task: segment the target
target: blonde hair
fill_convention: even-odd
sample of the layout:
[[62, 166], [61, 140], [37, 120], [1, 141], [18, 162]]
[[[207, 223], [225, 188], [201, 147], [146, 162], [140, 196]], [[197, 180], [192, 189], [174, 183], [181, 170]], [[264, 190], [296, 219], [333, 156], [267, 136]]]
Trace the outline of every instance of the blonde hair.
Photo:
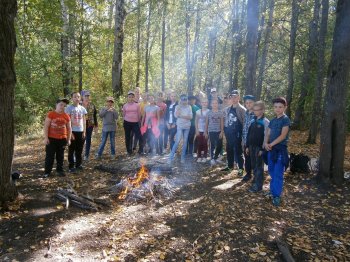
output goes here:
[[265, 110], [265, 103], [264, 102], [260, 100], [261, 101], [256, 101], [254, 104], [254, 108], [256, 106], [262, 109], [263, 110]]

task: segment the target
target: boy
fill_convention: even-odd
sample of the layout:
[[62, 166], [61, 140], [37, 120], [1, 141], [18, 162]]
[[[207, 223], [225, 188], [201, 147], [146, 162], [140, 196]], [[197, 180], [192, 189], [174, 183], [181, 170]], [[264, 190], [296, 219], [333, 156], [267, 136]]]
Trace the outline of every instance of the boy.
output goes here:
[[255, 101], [255, 97], [251, 95], [246, 95], [243, 97], [244, 101], [244, 105], [247, 110], [245, 113], [245, 117], [243, 127], [242, 138], [244, 154], [245, 164], [245, 170], [246, 174], [243, 178], [242, 181], [249, 181], [251, 178], [251, 170], [252, 172], [250, 155], [246, 154], [246, 150], [245, 150], [247, 147], [246, 142], [247, 144], [247, 136], [249, 127], [251, 123], [254, 118], [254, 114], [253, 107]]
[[[85, 140], [86, 132], [86, 116], [87, 112], [85, 108], [79, 104], [80, 100], [80, 92], [73, 92], [72, 97], [73, 105], [68, 106], [65, 111], [69, 115], [71, 120], [72, 132], [71, 139], [71, 143], [68, 150], [69, 172], [75, 172], [77, 168], [78, 170], [82, 170], [82, 153]], [[74, 155], [75, 157], [75, 163], [74, 160]]]
[[254, 179], [251, 187], [249, 191], [254, 193], [258, 192], [262, 190], [264, 175], [263, 177], [264, 168], [263, 155], [265, 134], [269, 124], [269, 120], [264, 117], [265, 104], [261, 101], [257, 101], [252, 108], [255, 116], [254, 117], [250, 124], [247, 134], [245, 146], [245, 152], [251, 161], [251, 167], [253, 171], [254, 175]]
[[213, 100], [212, 101], [212, 110], [211, 110], [207, 113], [205, 135], [206, 139], [209, 135], [210, 145], [210, 156], [211, 158], [210, 163], [211, 165], [215, 165], [222, 148], [223, 131], [224, 127], [224, 113], [218, 109], [219, 107], [219, 103], [217, 99]]
[[165, 102], [164, 104], [164, 96], [163, 92], [159, 92], [158, 95], [157, 101], [157, 105], [159, 108], [159, 125], [160, 135], [157, 142], [157, 154], [162, 155], [163, 153], [164, 146], [165, 128], [165, 115], [167, 106]]
[[281, 195], [283, 187], [283, 175], [285, 170], [288, 166], [289, 160], [287, 148], [288, 141], [288, 137], [290, 125], [290, 120], [286, 114], [284, 113], [287, 107], [287, 103], [285, 97], [279, 97], [272, 100], [276, 117], [269, 123], [265, 140], [266, 141], [265, 148], [268, 152], [268, 170], [271, 177], [270, 188], [270, 193], [273, 199], [272, 201], [274, 206], [279, 206], [281, 201], [280, 195]]
[[[167, 108], [165, 118], [166, 126], [168, 134], [170, 147], [170, 152], [175, 142], [175, 136], [177, 131], [176, 122], [175, 109], [178, 105], [175, 92], [172, 92], [170, 96], [170, 102], [168, 107], [167, 105]], [[167, 146], [168, 140], [166, 140], [165, 143], [165, 147]]]
[[86, 140], [85, 151], [84, 160], [86, 161], [89, 159], [91, 144], [93, 130], [95, 129], [95, 133], [97, 130], [98, 126], [97, 115], [97, 111], [95, 106], [91, 101], [90, 92], [85, 90], [83, 98], [82, 105], [87, 111], [86, 124]]
[[59, 176], [65, 176], [63, 169], [64, 151], [66, 145], [70, 146], [71, 134], [71, 124], [69, 115], [64, 112], [64, 109], [69, 102], [69, 99], [59, 99], [56, 103], [55, 111], [50, 111], [47, 116], [45, 120], [44, 132], [45, 138], [44, 142], [46, 146], [45, 171], [44, 176], [45, 178], [50, 176], [54, 162], [55, 154], [57, 163], [56, 171]]
[[115, 108], [114, 107], [114, 98], [112, 97], [107, 97], [106, 100], [106, 107], [102, 108], [100, 111], [99, 116], [103, 119], [102, 138], [102, 139], [96, 158], [99, 159], [102, 157], [103, 152], [108, 136], [110, 137], [110, 141], [111, 157], [112, 160], [115, 159], [115, 137], [118, 114]]
[[176, 137], [175, 142], [171, 150], [168, 163], [171, 164], [174, 158], [177, 149], [182, 138], [183, 136], [183, 143], [181, 157], [181, 163], [183, 164], [185, 163], [186, 147], [188, 141], [188, 137], [191, 124], [192, 114], [192, 109], [190, 105], [188, 105], [188, 99], [187, 95], [181, 95], [180, 98], [180, 103], [175, 108], [176, 125], [177, 126]]
[[243, 161], [242, 138], [242, 132], [246, 109], [239, 103], [240, 99], [239, 90], [233, 90], [229, 97], [230, 99], [230, 106], [224, 109], [225, 117], [225, 126], [224, 130], [226, 138], [226, 142], [227, 160], [228, 166], [220, 171], [227, 171], [231, 172], [233, 168], [235, 159], [239, 168], [238, 173], [239, 177], [243, 175]]

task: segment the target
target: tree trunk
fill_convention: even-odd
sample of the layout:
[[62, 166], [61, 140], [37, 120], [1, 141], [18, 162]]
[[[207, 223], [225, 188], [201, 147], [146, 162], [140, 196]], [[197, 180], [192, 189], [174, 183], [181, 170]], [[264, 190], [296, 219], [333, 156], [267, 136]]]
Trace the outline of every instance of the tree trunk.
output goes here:
[[323, 90], [324, 68], [325, 60], [325, 50], [327, 31], [328, 18], [329, 0], [322, 0], [322, 15], [319, 35], [318, 48], [318, 63], [317, 76], [316, 83], [314, 91], [314, 100], [313, 104], [311, 125], [310, 127], [309, 134], [307, 142], [311, 144], [315, 144], [319, 126], [320, 119], [321, 105], [322, 96]]
[[70, 92], [70, 82], [69, 61], [69, 27], [68, 14], [68, 10], [64, 0], [60, 0], [61, 7], [62, 25], [63, 23], [62, 29], [61, 42], [61, 46], [62, 68], [62, 76], [63, 90], [64, 96], [68, 96]]
[[200, 1], [198, 1], [197, 6], [196, 17], [195, 32], [193, 46], [191, 62], [191, 74], [192, 72], [191, 81], [191, 92], [188, 94], [192, 94], [194, 89], [196, 78], [196, 73], [195, 75], [197, 65], [198, 55], [198, 47], [200, 34], [201, 16], [201, 10]]
[[309, 91], [314, 84], [312, 75], [315, 70], [316, 61], [317, 55], [316, 50], [317, 52], [318, 32], [319, 18], [320, 4], [320, 0], [315, 0], [314, 5], [313, 18], [309, 25], [309, 43], [306, 60], [304, 64], [304, 69], [301, 84], [301, 90], [293, 123], [293, 127], [299, 129], [303, 120], [303, 114], [305, 102]]
[[261, 58], [257, 83], [257, 87], [256, 96], [257, 100], [260, 100], [262, 91], [262, 85], [264, 77], [264, 74], [267, 57], [269, 45], [270, 37], [272, 30], [273, 17], [274, 9], [274, 0], [270, 0], [269, 7], [269, 18], [266, 29], [264, 41], [264, 46], [262, 52]]
[[255, 95], [256, 91], [256, 78], [257, 56], [257, 38], [258, 34], [259, 16], [259, 0], [248, 0], [247, 5], [247, 35], [246, 40], [247, 44], [246, 57], [245, 82], [245, 94], [250, 94]]
[[257, 49], [258, 51], [260, 46], [262, 35], [264, 30], [265, 24], [265, 14], [267, 7], [267, 1], [269, 0], [263, 0], [263, 4], [261, 6], [261, 12], [260, 10], [261, 15], [259, 23], [259, 26], [257, 40]]
[[213, 87], [213, 83], [214, 65], [214, 60], [215, 58], [216, 46], [217, 30], [215, 26], [209, 31], [208, 42], [208, 60], [207, 64], [206, 81], [206, 89], [208, 90]]
[[234, 0], [232, 1], [231, 20], [231, 56], [229, 70], [229, 87], [230, 93], [233, 89], [233, 75], [234, 69], [235, 53], [237, 52], [236, 47], [237, 49], [237, 41], [238, 35], [237, 35], [239, 27], [238, 12], [238, 0]]
[[141, 53], [140, 49], [141, 41], [141, 2], [142, 1], [138, 0], [137, 13], [138, 14], [137, 21], [137, 65], [136, 82], [136, 86], [139, 87], [140, 85], [140, 81], [141, 67], [140, 69], [141, 61]]
[[150, 36], [151, 15], [152, 15], [152, 1], [150, 1], [148, 5], [149, 5], [148, 16], [147, 29], [146, 33], [146, 37], [145, 56], [145, 92], [148, 92], [149, 72], [149, 64], [150, 50], [149, 46]]
[[288, 69], [288, 81], [287, 98], [286, 98], [288, 106], [286, 112], [286, 113], [291, 119], [291, 106], [293, 93], [294, 85], [294, 61], [295, 53], [296, 37], [298, 25], [298, 19], [300, 11], [299, 0], [293, 0], [292, 5], [292, 14], [291, 21], [290, 40], [289, 48]]
[[350, 1], [346, 0], [338, 0], [336, 12], [336, 18], [335, 27], [333, 35], [333, 43], [331, 59], [329, 70], [327, 89], [325, 99], [325, 108], [322, 119], [321, 127], [320, 160], [319, 177], [325, 182], [331, 181], [341, 185], [344, 179], [344, 172], [343, 168], [344, 164], [345, 145], [346, 137], [346, 108], [347, 92], [349, 85], [350, 61], [350, 11]]
[[125, 4], [124, 0], [116, 0], [115, 26], [114, 35], [114, 51], [112, 69], [112, 89], [114, 93], [117, 97], [123, 93], [122, 82], [122, 75], [123, 53], [124, 31], [125, 18], [126, 14], [124, 4]]
[[[113, 16], [115, 4], [115, 0], [109, 0], [108, 18], [108, 26], [109, 32], [112, 28]], [[109, 53], [110, 50], [110, 38], [108, 38], [107, 43], [107, 49]]]
[[13, 0], [4, 0], [0, 2], [0, 103], [1, 107], [0, 114], [0, 159], [1, 163], [0, 168], [0, 205], [5, 202], [14, 200], [17, 195], [16, 189], [11, 179], [11, 173], [14, 149], [14, 93], [16, 81], [16, 76], [14, 62], [16, 47], [16, 35], [14, 23], [17, 12], [17, 1]]
[[224, 66], [225, 57], [227, 54], [227, 46], [228, 40], [230, 36], [230, 30], [228, 30], [227, 33], [225, 40], [224, 46], [223, 49], [223, 56], [221, 60], [220, 59], [220, 63], [219, 67], [220, 69], [218, 77], [216, 81], [216, 87], [219, 87], [219, 89], [222, 85], [222, 78]]
[[163, 3], [164, 7], [163, 5], [162, 23], [162, 31], [161, 54], [161, 65], [162, 83], [161, 90], [164, 91], [165, 91], [165, 50], [166, 32], [166, 15], [167, 1], [164, 1]]

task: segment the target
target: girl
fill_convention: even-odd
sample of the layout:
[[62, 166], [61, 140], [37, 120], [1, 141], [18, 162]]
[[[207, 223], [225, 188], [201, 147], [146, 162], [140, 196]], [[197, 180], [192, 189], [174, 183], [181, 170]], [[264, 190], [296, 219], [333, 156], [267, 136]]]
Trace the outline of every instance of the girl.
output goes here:
[[207, 139], [205, 136], [205, 132], [206, 120], [207, 115], [210, 110], [206, 107], [208, 107], [208, 100], [203, 100], [201, 103], [201, 109], [196, 112], [196, 116], [195, 125], [196, 130], [197, 150], [197, 157], [198, 155], [197, 163], [201, 162], [205, 163], [206, 162], [207, 154], [208, 150]]

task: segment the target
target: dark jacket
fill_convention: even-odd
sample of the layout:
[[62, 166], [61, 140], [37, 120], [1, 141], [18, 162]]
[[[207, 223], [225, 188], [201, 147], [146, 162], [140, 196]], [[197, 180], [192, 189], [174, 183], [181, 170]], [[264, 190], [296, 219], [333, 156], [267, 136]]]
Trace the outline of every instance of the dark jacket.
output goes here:
[[[171, 101], [168, 106], [168, 103], [167, 106], [165, 117], [165, 124], [168, 124], [170, 115], [170, 109]], [[173, 108], [172, 114], [173, 118], [173, 124], [177, 123], [176, 122], [175, 112], [175, 108], [178, 104], [178, 102], [176, 102]]]

